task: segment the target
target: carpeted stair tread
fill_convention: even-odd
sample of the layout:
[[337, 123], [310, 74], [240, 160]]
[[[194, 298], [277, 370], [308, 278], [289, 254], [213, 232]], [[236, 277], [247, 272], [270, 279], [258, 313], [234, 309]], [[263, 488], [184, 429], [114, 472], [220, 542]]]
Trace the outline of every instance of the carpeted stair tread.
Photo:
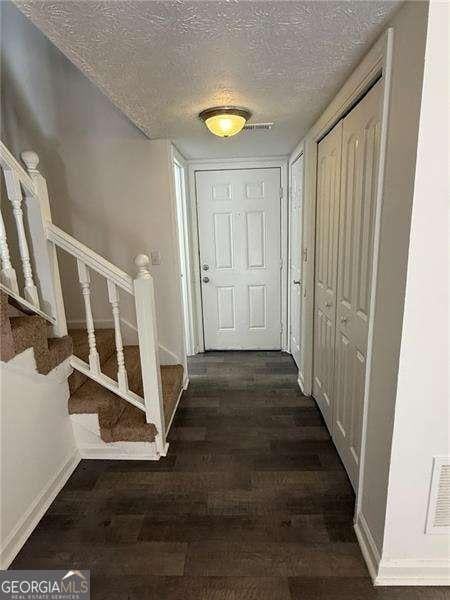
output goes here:
[[167, 428], [173, 415], [179, 395], [183, 385], [183, 369], [182, 365], [165, 365], [161, 367], [162, 387], [164, 404], [165, 422]]
[[[129, 404], [117, 395], [91, 379], [82, 384], [69, 399], [69, 414], [98, 414], [101, 436], [105, 442], [111, 442], [111, 430]], [[129, 346], [124, 348], [124, 356], [128, 379], [129, 389], [140, 396], [143, 396], [139, 351], [138, 346]], [[116, 381], [118, 366], [116, 352], [101, 366], [102, 372]]]
[[[104, 364], [115, 352], [115, 335], [113, 329], [99, 329], [95, 331], [96, 341], [96, 345], [100, 360], [100, 364]], [[68, 332], [73, 341], [73, 354], [85, 362], [89, 362], [89, 348], [87, 332], [85, 329], [70, 329]], [[79, 371], [75, 370], [69, 378], [69, 387], [72, 394], [88, 380], [88, 377]]]

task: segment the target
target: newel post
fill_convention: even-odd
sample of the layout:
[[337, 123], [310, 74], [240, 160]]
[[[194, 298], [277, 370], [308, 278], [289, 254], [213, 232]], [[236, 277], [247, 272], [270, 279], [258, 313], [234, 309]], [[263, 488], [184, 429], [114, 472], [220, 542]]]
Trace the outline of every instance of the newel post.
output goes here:
[[135, 257], [135, 265], [139, 268], [134, 283], [135, 301], [141, 366], [147, 422], [153, 423], [157, 428], [156, 442], [157, 452], [161, 455], [165, 456], [167, 452], [166, 431], [164, 416], [164, 408], [159, 357], [159, 351], [154, 286], [153, 279], [148, 267], [150, 262], [148, 256], [142, 254]]
[[42, 308], [54, 317], [56, 321], [52, 328], [52, 332], [55, 337], [61, 337], [67, 335], [67, 325], [56, 249], [55, 245], [47, 240], [46, 231], [47, 224], [52, 222], [49, 198], [46, 180], [37, 169], [39, 162], [39, 157], [34, 151], [25, 151], [21, 153], [21, 157], [33, 182], [35, 190], [39, 203], [36, 202], [36, 198], [27, 198], [30, 220], [29, 225], [33, 250], [40, 283], [41, 294], [46, 305]]

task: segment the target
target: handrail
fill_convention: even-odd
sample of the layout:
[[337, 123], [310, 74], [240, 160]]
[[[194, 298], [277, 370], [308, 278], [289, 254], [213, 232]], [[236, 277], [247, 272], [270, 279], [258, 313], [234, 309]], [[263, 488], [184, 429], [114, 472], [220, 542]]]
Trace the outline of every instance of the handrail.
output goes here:
[[48, 223], [46, 227], [47, 238], [53, 243], [60, 247], [70, 254], [74, 256], [103, 276], [113, 282], [131, 295], [134, 295], [133, 279], [125, 272], [104, 258], [52, 223]]
[[14, 157], [0, 140], [0, 163], [2, 166], [14, 171], [20, 182], [26, 190], [26, 192], [37, 198], [37, 195], [34, 184], [32, 179], [25, 170], [22, 166]]

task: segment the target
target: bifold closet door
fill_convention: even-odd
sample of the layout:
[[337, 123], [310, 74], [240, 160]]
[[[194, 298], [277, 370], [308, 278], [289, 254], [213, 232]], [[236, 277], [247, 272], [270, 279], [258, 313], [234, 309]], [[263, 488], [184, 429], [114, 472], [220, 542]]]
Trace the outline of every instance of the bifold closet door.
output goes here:
[[314, 363], [313, 394], [320, 408], [328, 428], [332, 432], [332, 410], [333, 400], [335, 331], [336, 313], [337, 271], [338, 233], [340, 181], [342, 134], [342, 121], [318, 144], [317, 183], [316, 225], [315, 274], [314, 344]]
[[357, 484], [361, 445], [363, 408], [372, 268], [374, 216], [376, 203], [381, 107], [381, 82], [378, 82], [343, 120], [342, 135], [341, 187], [340, 196], [337, 284], [334, 399], [333, 418], [333, 439], [355, 489]]

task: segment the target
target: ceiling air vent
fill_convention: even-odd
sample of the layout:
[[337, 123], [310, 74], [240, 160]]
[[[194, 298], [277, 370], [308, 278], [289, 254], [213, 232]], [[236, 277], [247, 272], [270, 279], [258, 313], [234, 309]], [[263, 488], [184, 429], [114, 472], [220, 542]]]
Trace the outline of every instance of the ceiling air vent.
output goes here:
[[248, 123], [245, 125], [243, 129], [249, 131], [270, 131], [272, 128], [274, 124], [273, 122], [269, 123]]
[[438, 456], [433, 458], [433, 468], [428, 511], [426, 529], [426, 533], [433, 534], [446, 534], [450, 533], [450, 457], [442, 457]]

